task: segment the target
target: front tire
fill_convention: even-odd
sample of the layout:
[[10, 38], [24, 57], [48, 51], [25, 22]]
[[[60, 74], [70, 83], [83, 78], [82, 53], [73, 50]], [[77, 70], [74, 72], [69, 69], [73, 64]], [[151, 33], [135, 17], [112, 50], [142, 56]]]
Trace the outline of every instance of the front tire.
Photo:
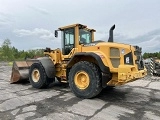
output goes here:
[[101, 74], [100, 70], [98, 66], [92, 63], [85, 61], [81, 61], [77, 63], [71, 68], [71, 69], [69, 73], [69, 85], [72, 91], [77, 97], [84, 98], [92, 98], [96, 96], [100, 93], [102, 89], [101, 82]]
[[33, 63], [30, 68], [29, 73], [29, 80], [31, 84], [34, 88], [39, 88], [37, 89], [44, 88], [45, 88], [49, 86], [49, 84], [53, 82], [54, 81], [53, 78], [48, 78], [46, 74], [45, 70], [42, 64], [40, 63]]

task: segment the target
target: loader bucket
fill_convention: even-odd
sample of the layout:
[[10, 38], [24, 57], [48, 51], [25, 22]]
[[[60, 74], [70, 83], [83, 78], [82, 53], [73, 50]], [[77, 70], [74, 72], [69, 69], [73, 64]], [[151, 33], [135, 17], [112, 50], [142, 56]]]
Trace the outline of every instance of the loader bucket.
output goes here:
[[13, 63], [12, 72], [11, 76], [10, 83], [13, 83], [24, 80], [28, 80], [29, 78], [29, 69], [33, 62], [32, 60], [27, 60], [25, 61], [16, 61]]

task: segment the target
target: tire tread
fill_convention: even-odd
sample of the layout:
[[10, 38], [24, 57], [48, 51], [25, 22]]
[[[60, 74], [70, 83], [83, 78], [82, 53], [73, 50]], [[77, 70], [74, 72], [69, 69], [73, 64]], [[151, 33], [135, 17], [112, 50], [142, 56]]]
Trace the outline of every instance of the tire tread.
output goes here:
[[86, 61], [81, 61], [77, 63], [71, 68], [71, 69], [69, 73], [69, 83], [71, 83], [71, 77], [74, 77], [70, 75], [73, 73], [71, 72], [75, 72], [74, 71], [77, 66], [81, 66], [82, 65], [87, 66], [93, 70], [95, 74], [96, 85], [94, 89], [94, 91], [90, 92], [92, 93], [87, 96], [80, 95], [78, 94], [71, 88], [71, 90], [77, 97], [84, 98], [92, 98], [96, 96], [100, 93], [102, 89], [101, 82], [101, 73], [100, 75], [101, 72], [99, 68], [96, 64]]

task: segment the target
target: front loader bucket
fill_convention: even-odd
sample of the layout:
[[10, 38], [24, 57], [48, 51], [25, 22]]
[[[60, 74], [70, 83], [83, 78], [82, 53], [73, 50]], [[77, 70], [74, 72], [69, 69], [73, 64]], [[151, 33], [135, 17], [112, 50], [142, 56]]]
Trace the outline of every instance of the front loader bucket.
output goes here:
[[13, 63], [12, 72], [11, 76], [10, 83], [13, 83], [24, 80], [28, 80], [29, 78], [29, 67], [32, 65], [33, 61], [31, 60], [27, 60], [29, 61], [16, 61]]

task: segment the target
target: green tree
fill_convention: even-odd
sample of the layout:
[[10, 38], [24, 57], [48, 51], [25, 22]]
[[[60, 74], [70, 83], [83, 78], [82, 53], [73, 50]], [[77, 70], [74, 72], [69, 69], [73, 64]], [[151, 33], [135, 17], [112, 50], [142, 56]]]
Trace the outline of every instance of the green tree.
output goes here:
[[15, 59], [18, 59], [20, 56], [18, 49], [14, 47], [12, 47], [12, 49], [13, 55]]
[[146, 51], [143, 55], [143, 57], [144, 59], [149, 58], [148, 52], [147, 54]]
[[158, 52], [157, 58], [159, 58], [160, 60], [160, 52]]
[[0, 51], [1, 55], [0, 60], [6, 61], [10, 61], [14, 60], [14, 57], [11, 45], [11, 43], [9, 39], [5, 39], [3, 43], [2, 44]]

